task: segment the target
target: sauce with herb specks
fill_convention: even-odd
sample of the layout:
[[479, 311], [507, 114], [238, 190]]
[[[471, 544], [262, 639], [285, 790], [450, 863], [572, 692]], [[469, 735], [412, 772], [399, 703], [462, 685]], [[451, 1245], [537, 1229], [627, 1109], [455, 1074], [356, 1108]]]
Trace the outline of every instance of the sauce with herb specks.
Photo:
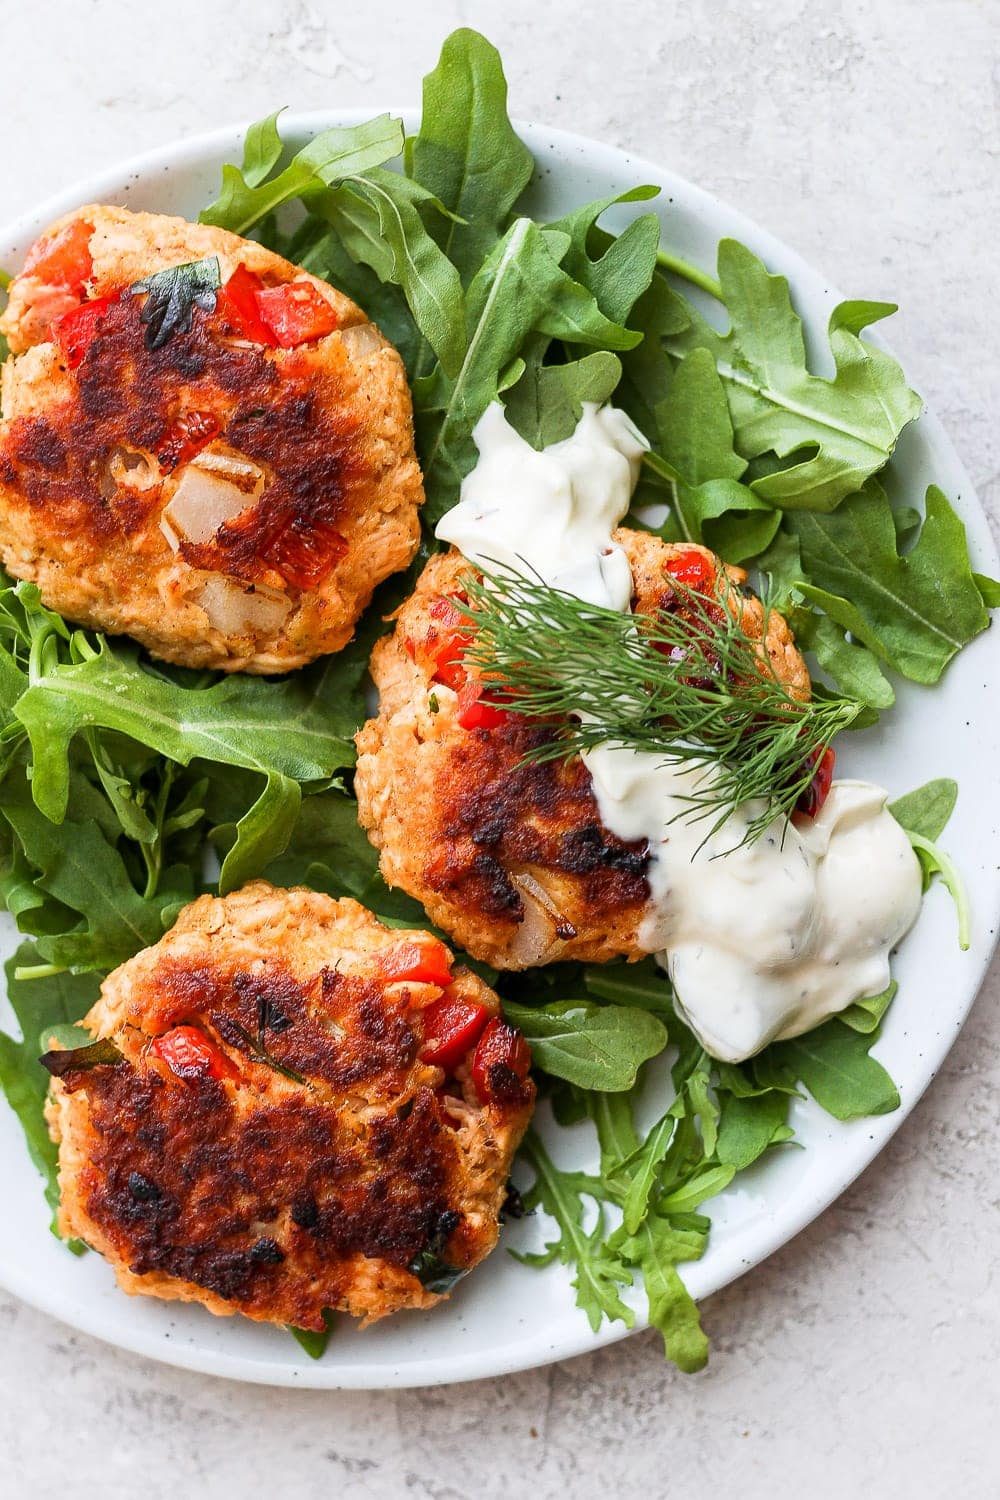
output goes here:
[[[670, 763], [658, 755], [608, 743], [583, 753], [603, 823], [618, 839], [647, 842], [651, 894], [639, 937], [670, 975], [682, 1015], [712, 1056], [734, 1062], [749, 1057], [773, 1040], [803, 1033], [860, 998], [881, 992], [889, 983], [889, 953], [916, 920], [921, 898], [921, 871], [905, 834], [885, 807], [887, 793], [866, 781], [836, 781], [815, 817], [775, 822], [755, 844], [740, 843], [760, 804], [741, 805], [715, 834], [705, 837], [710, 824], [693, 820], [685, 799], [695, 777], [711, 776], [711, 770]], [[623, 411], [586, 404], [574, 435], [538, 453], [509, 426], [499, 405], [490, 406], [475, 431], [480, 460], [463, 485], [460, 503], [438, 524], [437, 535], [487, 571], [498, 564], [605, 607], [627, 611], [633, 588], [627, 560], [610, 536], [628, 509], [645, 443]]]

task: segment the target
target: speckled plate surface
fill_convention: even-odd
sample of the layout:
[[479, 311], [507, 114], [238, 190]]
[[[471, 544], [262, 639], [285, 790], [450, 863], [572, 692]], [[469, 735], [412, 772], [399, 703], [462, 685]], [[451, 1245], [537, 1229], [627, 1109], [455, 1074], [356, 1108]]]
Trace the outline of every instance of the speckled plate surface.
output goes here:
[[[905, 685], [883, 727], [850, 737], [837, 762], [842, 773], [880, 781], [896, 795], [940, 774], [957, 777], [962, 791], [944, 842], [957, 855], [972, 896], [972, 945], [966, 954], [957, 949], [954, 914], [945, 891], [935, 888], [895, 964], [901, 990], [875, 1052], [898, 1083], [903, 1105], [895, 1114], [842, 1126], [805, 1101], [794, 1103], [792, 1122], [805, 1150], [775, 1152], [708, 1206], [715, 1224], [706, 1257], [683, 1272], [696, 1298], [713, 1293], [773, 1252], [821, 1212], [874, 1158], [931, 1081], [966, 1018], [993, 952], [1000, 909], [1000, 866], [997, 862], [1000, 786], [995, 771], [1000, 749], [1000, 644], [995, 630], [972, 642], [933, 691]], [[558, 1266], [539, 1272], [521, 1266], [500, 1250], [445, 1303], [430, 1313], [406, 1315], [361, 1333], [340, 1319], [324, 1359], [313, 1363], [284, 1332], [242, 1320], [216, 1318], [199, 1308], [123, 1296], [99, 1256], [74, 1257], [48, 1232], [48, 1211], [13, 1114], [0, 1103], [0, 1149], [5, 1204], [0, 1220], [0, 1284], [63, 1321], [116, 1345], [173, 1364], [246, 1381], [317, 1388], [409, 1386], [467, 1380], [529, 1368], [613, 1342], [627, 1333], [619, 1322], [592, 1333], [573, 1301], [569, 1272]], [[606, 146], [539, 126], [522, 126], [537, 163], [534, 211], [553, 218], [573, 206], [645, 182], [662, 187], [658, 208], [671, 249], [710, 268], [721, 236], [737, 236], [788, 278], [809, 339], [820, 340], [838, 293], [788, 248], [734, 210], [664, 169]], [[0, 232], [0, 265], [16, 269], [31, 239], [54, 218], [85, 201], [102, 201], [192, 217], [216, 194], [221, 163], [239, 158], [243, 129], [234, 127], [166, 148], [85, 181]], [[943, 486], [967, 525], [975, 568], [995, 575], [999, 565], [986, 520], [964, 469], [939, 423], [927, 412], [902, 435], [892, 493], [918, 504], [931, 480]], [[591, 1146], [586, 1132], [555, 1130], [541, 1113], [540, 1124], [558, 1161], [585, 1163]], [[283, 129], [292, 143], [329, 125], [353, 123], [377, 111], [285, 116]], [[545, 1221], [538, 1216], [506, 1229], [503, 1245], [537, 1249], [545, 1237]], [[13, 923], [4, 915], [0, 932], [4, 958], [14, 945]]]

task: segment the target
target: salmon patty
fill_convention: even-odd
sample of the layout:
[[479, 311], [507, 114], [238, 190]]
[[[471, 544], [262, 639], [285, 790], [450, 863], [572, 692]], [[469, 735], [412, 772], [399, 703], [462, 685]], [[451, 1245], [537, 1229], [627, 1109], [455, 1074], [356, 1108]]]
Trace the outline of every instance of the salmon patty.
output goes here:
[[[464, 680], [459, 630], [463, 620], [448, 600], [459, 592], [471, 565], [454, 549], [431, 559], [397, 619], [395, 631], [377, 644], [370, 667], [379, 693], [379, 713], [359, 732], [355, 786], [361, 823], [379, 852], [384, 879], [420, 900], [433, 921], [472, 956], [501, 968], [517, 969], [556, 960], [637, 960], [646, 954], [638, 934], [650, 900], [648, 844], [623, 841], [603, 826], [587, 769], [580, 758], [527, 761], [524, 753], [553, 736], [553, 729], [514, 715], [464, 713], [458, 697]], [[705, 568], [708, 587], [725, 571], [728, 604], [793, 695], [809, 697], [809, 674], [784, 619], [739, 588], [746, 575], [699, 546], [667, 544], [652, 535], [619, 528], [612, 537], [626, 552], [633, 574], [633, 607], [640, 612], [684, 608], [671, 584], [671, 569]]]
[[0, 458], [0, 555], [10, 574], [38, 583], [44, 602], [80, 624], [133, 636], [158, 657], [187, 666], [264, 673], [288, 671], [345, 646], [377, 583], [409, 563], [418, 543], [422, 483], [414, 451], [410, 395], [401, 359], [362, 310], [338, 291], [265, 249], [226, 231], [169, 217], [92, 204], [57, 222], [31, 247], [0, 323], [13, 353], [4, 366]]
[[346, 1311], [368, 1323], [403, 1308], [431, 1308], [496, 1245], [513, 1155], [530, 1118], [534, 1099], [528, 1044], [500, 1018], [497, 996], [428, 933], [391, 931], [356, 902], [255, 882], [227, 898], [202, 897], [186, 908], [169, 934], [110, 974], [84, 1024], [95, 1041], [87, 1048], [49, 1052], [43, 1061], [53, 1075], [47, 1113], [59, 1149], [60, 1229], [104, 1254], [126, 1292], [201, 1303], [211, 1311], [321, 1331], [326, 1309]]

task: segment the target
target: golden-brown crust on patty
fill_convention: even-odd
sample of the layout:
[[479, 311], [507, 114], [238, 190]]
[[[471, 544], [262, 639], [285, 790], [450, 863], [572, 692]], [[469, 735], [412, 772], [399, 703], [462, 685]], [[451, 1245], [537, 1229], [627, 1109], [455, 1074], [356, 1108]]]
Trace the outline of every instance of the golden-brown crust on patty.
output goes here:
[[[49, 1118], [60, 1145], [60, 1226], [106, 1255], [126, 1291], [201, 1302], [212, 1311], [322, 1330], [324, 1308], [341, 1309], [369, 1321], [407, 1307], [430, 1307], [442, 1298], [407, 1267], [431, 1255], [466, 1273], [494, 1247], [513, 1154], [529, 1119], [535, 1093], [529, 1079], [504, 1098], [482, 1103], [469, 1076], [469, 1057], [450, 1074], [420, 1058], [425, 1008], [442, 994], [434, 984], [386, 980], [383, 959], [411, 935], [390, 931], [355, 902], [255, 882], [227, 899], [201, 898], [186, 909], [168, 935], [111, 974], [85, 1024], [96, 1037], [114, 1039], [122, 1060], [53, 1078]], [[195, 1026], [221, 1057], [221, 1076], [177, 1077], [149, 1044], [177, 1026]], [[457, 971], [448, 993], [498, 1013], [497, 997], [470, 971]]]
[[[639, 959], [646, 951], [638, 935], [649, 901], [646, 842], [623, 842], [603, 826], [587, 769], [578, 758], [526, 764], [523, 753], [553, 731], [515, 717], [490, 729], [465, 729], [458, 723], [456, 693], [434, 680], [434, 652], [440, 627], [430, 609], [434, 600], [457, 592], [470, 564], [455, 549], [431, 559], [398, 616], [395, 631], [376, 645], [370, 668], [380, 695], [378, 715], [360, 730], [355, 784], [360, 822], [379, 851], [383, 878], [421, 900], [433, 922], [475, 957], [504, 969], [563, 959]], [[681, 553], [696, 551], [718, 569], [720, 561], [704, 548], [680, 547], [622, 528], [613, 537], [628, 555], [634, 578], [634, 607], [643, 613], [677, 604], [669, 579], [669, 564]], [[809, 675], [785, 621], [773, 612], [767, 618], [765, 649], [776, 673], [796, 695], [808, 696]], [[738, 590], [746, 574], [730, 567], [730, 607], [740, 610], [743, 629], [760, 642], [766, 618], [759, 600]]]
[[[31, 272], [16, 279], [0, 325], [19, 357], [6, 362], [0, 435], [0, 553], [10, 573], [39, 583], [45, 602], [80, 623], [132, 635], [158, 656], [186, 665], [258, 672], [287, 671], [346, 644], [377, 583], [409, 562], [418, 542], [422, 485], [413, 447], [411, 402], [399, 355], [349, 299], [270, 252], [225, 231], [161, 216], [91, 205], [53, 226], [48, 237], [76, 220], [92, 225], [90, 298], [111, 296], [95, 337], [74, 369], [40, 323], [39, 277]], [[195, 307], [192, 327], [151, 350], [140, 317], [144, 302], [127, 288], [161, 268], [215, 255], [224, 281], [242, 265], [272, 286], [306, 281], [336, 313], [337, 330], [292, 349], [270, 349], [231, 335], [222, 303], [213, 312]], [[192, 413], [217, 427], [203, 458], [246, 460], [262, 476], [263, 494], [204, 540], [179, 539], [174, 551], [160, 524], [185, 471], [156, 454], [177, 424]]]

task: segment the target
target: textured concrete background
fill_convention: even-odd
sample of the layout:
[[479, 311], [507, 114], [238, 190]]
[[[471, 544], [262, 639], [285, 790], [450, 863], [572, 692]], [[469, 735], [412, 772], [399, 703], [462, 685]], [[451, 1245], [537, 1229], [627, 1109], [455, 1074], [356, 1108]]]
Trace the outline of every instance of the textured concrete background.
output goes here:
[[[948, 1491], [976, 1500], [1000, 1494], [997, 1266], [1000, 1261], [1000, 968], [996, 968], [938, 1081], [876, 1165], [811, 1230], [704, 1309], [715, 1347], [710, 1369], [693, 1379], [666, 1369], [652, 1334], [550, 1369], [469, 1387], [394, 1394], [274, 1392], [197, 1377], [117, 1353], [0, 1296], [0, 1493], [19, 1500], [226, 1497], [236, 1494], [491, 1500], [530, 1484], [532, 1496], [690, 1496], [926, 1497]], [[661, 160], [762, 220], [851, 294], [900, 301], [890, 335], [913, 381], [943, 418], [1000, 528], [1000, 299], [996, 293], [1000, 226], [1000, 4], [995, 0], [630, 0], [504, 0], [504, 4], [313, 0], [75, 0], [27, 5], [3, 0], [5, 91], [2, 217], [126, 154], [287, 102], [297, 107], [413, 101], [443, 35], [456, 24], [480, 25], [504, 50], [515, 113], [583, 132]]]

